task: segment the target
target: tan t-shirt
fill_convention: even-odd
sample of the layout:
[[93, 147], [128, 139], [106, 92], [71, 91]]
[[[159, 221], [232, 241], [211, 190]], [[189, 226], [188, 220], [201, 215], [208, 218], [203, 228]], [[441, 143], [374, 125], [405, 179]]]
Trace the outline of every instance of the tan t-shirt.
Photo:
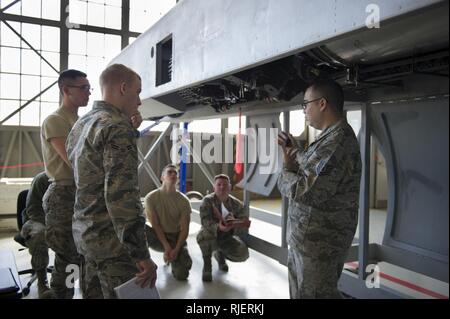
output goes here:
[[145, 207], [151, 209], [157, 216], [162, 229], [166, 233], [178, 233], [180, 230], [180, 221], [183, 214], [191, 214], [191, 206], [189, 200], [185, 195], [178, 191], [170, 194], [165, 193], [160, 189], [156, 189], [145, 196]]
[[67, 137], [72, 127], [78, 118], [78, 116], [68, 111], [65, 107], [61, 106], [58, 110], [49, 115], [44, 121], [41, 128], [41, 144], [46, 173], [49, 177], [50, 181], [55, 181], [59, 182], [64, 181], [73, 181], [73, 171], [71, 167], [69, 167], [59, 155], [50, 143], [50, 138], [63, 137]]

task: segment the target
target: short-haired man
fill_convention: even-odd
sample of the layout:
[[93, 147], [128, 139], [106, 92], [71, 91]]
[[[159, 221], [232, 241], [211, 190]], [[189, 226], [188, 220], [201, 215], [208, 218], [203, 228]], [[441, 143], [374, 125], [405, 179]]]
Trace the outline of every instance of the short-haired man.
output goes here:
[[31, 265], [37, 276], [37, 285], [39, 298], [52, 297], [50, 296], [46, 296], [49, 289], [47, 285], [47, 269], [49, 262], [48, 246], [45, 239], [45, 213], [42, 204], [43, 197], [49, 185], [48, 177], [44, 172], [39, 173], [34, 177], [27, 195], [26, 202], [26, 207], [23, 216], [23, 225], [21, 231], [21, 236], [25, 239], [25, 243], [28, 248], [31, 255]]
[[105, 69], [99, 77], [103, 100], [94, 102], [93, 109], [78, 120], [69, 135], [66, 147], [74, 170], [75, 182], [77, 189], [73, 222], [73, 232], [78, 250], [85, 258], [85, 281], [88, 298], [117, 298], [114, 288], [137, 276], [136, 282], [142, 287], [155, 285], [157, 267], [150, 257], [144, 228], [145, 218], [140, 198], [137, 169], [138, 163], [136, 140], [139, 133], [136, 129], [143, 122], [137, 108], [142, 104], [139, 95], [141, 91], [141, 78], [136, 72], [121, 64], [113, 64]]
[[189, 234], [189, 229], [191, 209], [189, 199], [183, 194], [176, 189], [178, 178], [177, 169], [175, 165], [170, 164], [164, 167], [161, 177], [162, 185], [161, 187], [149, 193], [145, 198], [145, 207], [147, 216], [152, 226], [147, 228], [147, 238], [149, 246], [157, 251], [164, 252], [164, 261], [171, 264], [173, 277], [179, 280], [186, 280], [189, 275], [189, 271], [192, 266], [192, 260], [188, 252], [186, 240]]
[[307, 88], [302, 106], [309, 124], [322, 132], [316, 140], [304, 150], [300, 149], [291, 135], [284, 132], [280, 133], [278, 141], [284, 152], [284, 167], [278, 179], [278, 187], [281, 193], [289, 199], [287, 241], [289, 245], [288, 260], [290, 298], [341, 298], [337, 284], [342, 271], [346, 256], [352, 242], [357, 225], [361, 168], [361, 161], [359, 147], [355, 134], [343, 115], [344, 98], [342, 88], [333, 81], [322, 80], [314, 83]]
[[72, 234], [72, 221], [75, 193], [74, 177], [70, 162], [68, 161], [65, 144], [68, 135], [72, 127], [78, 118], [78, 108], [88, 104], [90, 93], [90, 85], [86, 74], [80, 71], [71, 69], [61, 72], [58, 81], [59, 88], [62, 95], [62, 103], [58, 110], [49, 115], [43, 122], [41, 130], [41, 144], [46, 173], [50, 179], [51, 183], [44, 196], [43, 203], [46, 219], [46, 240], [49, 246], [55, 253], [54, 268], [51, 279], [51, 287], [57, 298], [72, 298], [75, 290], [66, 286], [66, 278], [70, 273], [66, 272], [66, 267], [70, 264], [80, 264], [81, 260], [75, 246]]
[[239, 229], [247, 229], [250, 225], [250, 221], [242, 203], [230, 194], [231, 188], [230, 178], [226, 174], [221, 174], [214, 177], [214, 193], [205, 196], [200, 207], [201, 229], [197, 236], [197, 241], [201, 249], [204, 262], [202, 277], [203, 281], [212, 281], [212, 270], [211, 259], [213, 252], [218, 264], [220, 270], [227, 272], [228, 268], [225, 259], [235, 262], [242, 262], [248, 259], [249, 255], [248, 246], [234, 233]]

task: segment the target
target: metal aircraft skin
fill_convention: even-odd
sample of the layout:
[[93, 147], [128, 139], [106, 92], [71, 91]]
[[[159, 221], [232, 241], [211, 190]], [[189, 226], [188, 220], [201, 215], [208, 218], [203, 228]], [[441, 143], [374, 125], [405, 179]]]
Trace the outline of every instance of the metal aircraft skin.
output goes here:
[[155, 24], [121, 52], [111, 63], [122, 63], [131, 67], [141, 75], [143, 84], [141, 112], [146, 119], [163, 118], [172, 122], [178, 122], [236, 115], [240, 107], [244, 115], [296, 109], [307, 83], [317, 77], [332, 78], [340, 82], [345, 88], [347, 101], [366, 101], [372, 89], [390, 84], [401, 77], [413, 58], [419, 62], [415, 67], [416, 71], [427, 72], [435, 69], [441, 59], [448, 57], [448, 1], [436, 0], [418, 0], [342, 1], [339, 6], [331, 7], [326, 0], [312, 2], [304, 0], [182, 0]]

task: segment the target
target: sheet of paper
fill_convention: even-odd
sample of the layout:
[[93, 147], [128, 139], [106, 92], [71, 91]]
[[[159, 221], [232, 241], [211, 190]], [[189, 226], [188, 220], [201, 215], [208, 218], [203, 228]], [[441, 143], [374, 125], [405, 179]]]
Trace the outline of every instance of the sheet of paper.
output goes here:
[[223, 219], [227, 219], [226, 218], [229, 213], [229, 212], [223, 203], [222, 202], [221, 207], [222, 215]]
[[117, 295], [118, 299], [160, 299], [160, 296], [156, 286], [152, 288], [147, 287], [143, 288], [136, 284], [136, 276], [134, 278], [115, 288], [114, 289]]

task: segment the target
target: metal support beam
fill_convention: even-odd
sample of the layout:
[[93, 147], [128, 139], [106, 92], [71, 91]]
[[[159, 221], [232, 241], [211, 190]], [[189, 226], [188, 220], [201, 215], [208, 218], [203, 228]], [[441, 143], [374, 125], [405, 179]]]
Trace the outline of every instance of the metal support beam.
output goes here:
[[[68, 22], [70, 12], [65, 11], [69, 6], [69, 0], [61, 0], [60, 15], [61, 18], [60, 23], [60, 65], [59, 67], [61, 71], [68, 69], [68, 64], [69, 36]], [[62, 97], [60, 97], [60, 102], [62, 102]]]
[[5, 25], [15, 34], [26, 44], [28, 45], [30, 49], [34, 52], [57, 73], [59, 73], [59, 71], [55, 68], [54, 68], [52, 64], [48, 61], [24, 38], [23, 38], [21, 34], [16, 31], [7, 21], [3, 20], [2, 20]]
[[[287, 197], [283, 196], [282, 197], [282, 213], [281, 217], [282, 225], [281, 223], [282, 228], [281, 233], [282, 238], [281, 239], [281, 247], [286, 248], [287, 248], [286, 232], [287, 228], [288, 209], [289, 201]], [[289, 133], [290, 131], [290, 112], [284, 112], [283, 115], [283, 125], [284, 131]]]
[[159, 136], [145, 156], [140, 164], [139, 163], [138, 170], [138, 174], [140, 174], [144, 166], [144, 162], [146, 162], [152, 157], [154, 153], [162, 142], [164, 141], [164, 138], [171, 129], [173, 124], [170, 124]]
[[248, 247], [266, 256], [275, 260], [276, 260], [287, 267], [287, 249], [278, 246], [266, 241], [263, 239], [256, 237], [250, 234], [247, 239]]
[[43, 94], [47, 91], [57, 83], [57, 81], [56, 81], [53, 83], [38, 94], [25, 103], [24, 105], [20, 107], [16, 110], [0, 121], [0, 126], [16, 114], [26, 107]]
[[[13, 148], [15, 144], [16, 138], [19, 131], [17, 130], [15, 131], [14, 131], [7, 150], [6, 155], [3, 166], [5, 167], [8, 166], [9, 160], [11, 156]], [[7, 168], [4, 168], [2, 171], [1, 178], [3, 178], [5, 177]]]
[[161, 182], [148, 163], [144, 161], [144, 157], [141, 151], [138, 148], [138, 159], [142, 161], [143, 165], [144, 168], [154, 183], [158, 188], [161, 186]]
[[[247, 178], [248, 170], [250, 166], [248, 162], [249, 144], [249, 137], [247, 133], [244, 137], [244, 173], [243, 180], [247, 182]], [[246, 189], [246, 185], [244, 185], [243, 194], [243, 196], [244, 208], [247, 213], [249, 213], [250, 203], [250, 192]], [[250, 123], [249, 116], [246, 116], [245, 128], [249, 128], [250, 127]]]
[[170, 160], [170, 152], [167, 144], [169, 143], [162, 143], [163, 149], [164, 149], [163, 154], [164, 157], [162, 158], [166, 158]]
[[[0, 10], [0, 20], [5, 20], [9, 21], [18, 22], [48, 26], [56, 27], [60, 28], [62, 23], [65, 27], [66, 18], [68, 13], [65, 11], [66, 5], [61, 4], [61, 10], [64, 10], [61, 13], [61, 17], [65, 17], [59, 21], [23, 16], [14, 14], [2, 13]], [[109, 34], [120, 35], [124, 34], [129, 37], [137, 37], [142, 33], [123, 30], [112, 29], [108, 28], [93, 26], [89, 25], [77, 24], [77, 30]]]
[[[229, 125], [228, 122], [229, 124], [228, 118], [223, 118], [225, 119], [221, 119], [221, 130], [222, 150], [222, 154], [225, 155], [227, 150], [226, 149], [227, 129]], [[227, 164], [225, 159], [222, 164], [221, 172], [229, 176], [230, 176], [228, 169], [229, 167], [228, 162]]]
[[22, 130], [19, 130], [19, 138], [18, 155], [18, 165], [19, 163], [18, 172], [19, 178], [23, 177], [22, 176], [22, 166], [19, 164], [23, 164], [22, 157], [23, 159], [23, 139]]
[[124, 34], [129, 37], [137, 37], [142, 33], [134, 32], [123, 32], [122, 30], [107, 28], [88, 25], [79, 24], [78, 26], [77, 24], [77, 30], [91, 32], [102, 33], [116, 35], [122, 36]]
[[360, 189], [359, 218], [359, 243], [358, 258], [359, 266], [358, 275], [360, 280], [365, 280], [367, 275], [365, 271], [368, 264], [369, 254], [369, 212], [370, 178], [370, 161], [371, 141], [370, 114], [370, 104], [366, 104], [362, 106], [361, 119], [361, 140], [362, 174], [361, 178]]
[[11, 3], [5, 7], [1, 9], [0, 8], [0, 12], [4, 12], [5, 11], [14, 5], [21, 1], [22, 0], [15, 0], [15, 1]]
[[[249, 216], [253, 219], [256, 219], [275, 226], [280, 227], [282, 222], [281, 217], [279, 214], [267, 210], [259, 209], [261, 208], [250, 207], [250, 212]], [[285, 248], [287, 247], [282, 247]]]
[[184, 143], [183, 139], [182, 138], [180, 142], [182, 146], [185, 146], [189, 153], [192, 155], [194, 163], [198, 164], [199, 167], [205, 176], [211, 184], [212, 185], [214, 185], [214, 179], [212, 175], [210, 173], [208, 169], [204, 163], [202, 163], [201, 158], [188, 144]]
[[185, 194], [186, 193], [187, 185], [187, 165], [189, 153], [191, 151], [190, 149], [188, 153], [188, 146], [184, 146], [188, 143], [185, 143], [188, 138], [189, 140], [189, 136], [188, 127], [189, 123], [184, 121], [183, 126], [183, 135], [181, 140], [183, 141], [181, 149], [180, 163], [179, 190], [180, 192]]
[[122, 33], [121, 38], [121, 48], [124, 49], [129, 43], [129, 37], [130, 37], [128, 33], [129, 31], [130, 19], [129, 20], [130, 14], [130, 0], [122, 0], [122, 30], [127, 32]]
[[60, 22], [58, 21], [38, 18], [25, 16], [14, 14], [5, 13], [0, 11], [0, 20], [4, 21], [5, 20], [15, 22], [25, 23], [32, 24], [36, 24], [44, 26], [58, 27], [60, 26]]

